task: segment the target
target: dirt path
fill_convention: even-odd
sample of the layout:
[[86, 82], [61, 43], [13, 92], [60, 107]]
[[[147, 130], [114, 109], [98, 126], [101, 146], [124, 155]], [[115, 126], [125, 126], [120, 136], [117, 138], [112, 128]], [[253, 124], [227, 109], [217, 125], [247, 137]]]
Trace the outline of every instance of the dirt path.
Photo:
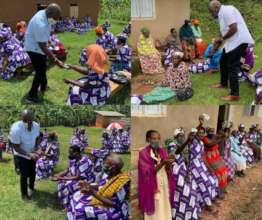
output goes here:
[[236, 178], [234, 182], [228, 188], [228, 194], [226, 194], [225, 200], [222, 200], [218, 215], [212, 215], [208, 213], [204, 212], [202, 218], [204, 220], [262, 220], [262, 162], [259, 163], [256, 163], [253, 167], [248, 169], [244, 178]]

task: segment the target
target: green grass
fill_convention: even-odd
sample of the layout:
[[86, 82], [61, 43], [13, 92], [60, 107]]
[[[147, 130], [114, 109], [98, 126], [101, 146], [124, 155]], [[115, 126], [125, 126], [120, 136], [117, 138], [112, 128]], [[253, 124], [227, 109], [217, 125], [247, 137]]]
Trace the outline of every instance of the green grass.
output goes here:
[[[11, 155], [4, 154], [4, 158], [10, 160], [5, 163], [0, 163], [1, 168], [0, 173], [0, 193], [1, 197], [0, 204], [0, 220], [64, 220], [65, 216], [56, 196], [57, 184], [49, 180], [40, 181], [36, 181], [36, 193], [31, 203], [24, 202], [20, 199], [19, 182], [19, 176], [15, 174], [14, 167]], [[51, 127], [47, 129], [50, 131], [55, 131], [58, 133], [61, 151], [59, 163], [55, 169], [55, 173], [65, 169], [67, 165], [67, 161], [69, 142], [72, 134], [73, 128], [58, 126], [60, 127]], [[102, 128], [87, 128], [87, 134], [88, 132], [90, 146], [95, 147], [100, 147]], [[130, 164], [130, 154], [123, 154], [121, 156], [125, 162], [124, 171], [129, 170]]]
[[[47, 73], [48, 79], [48, 83], [51, 89], [47, 92], [45, 94], [43, 98], [45, 104], [64, 105], [66, 102], [68, 90], [68, 85], [63, 82], [63, 78], [77, 79], [82, 76], [76, 72], [64, 70], [57, 67], [51, 67]], [[27, 73], [22, 79], [12, 79], [8, 81], [0, 80], [0, 105], [12, 105], [23, 104], [25, 95], [26, 95], [31, 87], [33, 77], [31, 73]], [[68, 55], [66, 63], [73, 64], [79, 64], [79, 60], [82, 48], [86, 47], [88, 44], [95, 43], [96, 36], [93, 30], [83, 35], [79, 35], [75, 33], [65, 33], [59, 34], [59, 38], [65, 45], [68, 50]], [[113, 97], [111, 97], [107, 104], [122, 104], [129, 103], [129, 88], [125, 87], [122, 91], [118, 93]], [[126, 24], [119, 21], [112, 20], [111, 23], [112, 27], [110, 31], [117, 35], [121, 31]], [[104, 21], [100, 21], [101, 24]]]

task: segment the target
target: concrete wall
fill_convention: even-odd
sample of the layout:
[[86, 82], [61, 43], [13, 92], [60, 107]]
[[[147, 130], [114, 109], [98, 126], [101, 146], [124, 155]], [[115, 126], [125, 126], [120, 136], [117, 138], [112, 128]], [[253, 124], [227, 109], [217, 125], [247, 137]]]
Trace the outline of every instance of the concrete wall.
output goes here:
[[70, 4], [78, 4], [79, 8], [79, 19], [86, 15], [90, 15], [94, 23], [97, 24], [98, 15], [99, 11], [99, 0], [34, 0], [12, 0], [12, 5], [9, 0], [1, 0], [0, 13], [0, 23], [6, 23], [14, 28], [16, 24], [19, 20], [24, 20], [28, 22], [31, 18], [37, 11], [37, 4], [44, 4], [48, 5], [48, 4], [53, 2], [58, 3], [61, 7], [63, 11], [62, 17], [70, 16]]
[[155, 18], [151, 19], [143, 19], [139, 20], [132, 17], [132, 28], [131, 45], [135, 51], [138, 38], [140, 34], [140, 29], [145, 26], [151, 29], [151, 33], [153, 38], [163, 40], [170, 33], [169, 30], [174, 27], [178, 30], [182, 25], [185, 19], [190, 17], [190, 0], [155, 0], [156, 3], [155, 8]]
[[255, 124], [260, 124], [260, 128], [262, 125], [262, 106], [256, 106], [255, 109], [254, 116], [250, 116], [249, 114], [251, 106], [235, 106], [231, 105], [230, 107], [229, 114], [229, 120], [232, 120], [234, 125], [234, 129], [236, 129], [239, 124], [242, 123], [244, 124], [247, 129], [250, 128], [251, 125], [257, 123]]
[[145, 142], [145, 134], [147, 130], [151, 129], [155, 129], [159, 131], [163, 140], [173, 136], [174, 129], [181, 127], [181, 126], [185, 128], [187, 133], [192, 127], [196, 127], [198, 124], [198, 116], [203, 113], [208, 113], [211, 117], [207, 125], [216, 128], [218, 115], [218, 110], [219, 106], [212, 105], [208, 106], [189, 106], [191, 105], [173, 106], [169, 105], [167, 108], [167, 115], [164, 117], [140, 117], [132, 116], [131, 122], [132, 126], [132, 148], [136, 149], [144, 146]]

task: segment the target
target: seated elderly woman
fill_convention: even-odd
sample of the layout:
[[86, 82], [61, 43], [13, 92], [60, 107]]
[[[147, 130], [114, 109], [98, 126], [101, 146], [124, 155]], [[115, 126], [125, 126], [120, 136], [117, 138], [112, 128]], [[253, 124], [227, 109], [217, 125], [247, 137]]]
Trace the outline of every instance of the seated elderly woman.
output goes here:
[[52, 179], [54, 181], [58, 181], [58, 196], [61, 203], [65, 210], [68, 210], [71, 197], [78, 189], [78, 183], [82, 180], [84, 180], [89, 183], [93, 183], [95, 180], [95, 176], [93, 172], [93, 167], [94, 165], [92, 161], [89, 157], [82, 155], [79, 147], [75, 145], [74, 146], [70, 146], [69, 151], [69, 157], [68, 155], [69, 160], [67, 169], [59, 173], [54, 175]]
[[101, 26], [97, 26], [95, 29], [96, 37], [97, 35], [96, 44], [97, 44], [104, 48], [105, 50], [106, 46], [106, 40], [104, 34], [105, 33], [103, 27]]
[[207, 44], [203, 41], [202, 36], [202, 32], [200, 26], [200, 20], [196, 19], [193, 19], [191, 23], [192, 23], [191, 28], [194, 36], [196, 40], [196, 48], [195, 46], [196, 52], [196, 56], [198, 57], [202, 57], [207, 47]]
[[47, 142], [44, 149], [42, 147], [40, 150], [40, 157], [36, 162], [36, 178], [38, 179], [42, 179], [50, 177], [53, 173], [54, 168], [57, 163], [58, 163], [59, 159], [59, 154], [60, 152], [59, 147], [59, 143], [57, 139], [57, 136], [55, 132], [49, 134]]
[[110, 71], [109, 72], [110, 76], [114, 73], [118, 71], [125, 71], [123, 70], [130, 72], [131, 70], [131, 65], [132, 49], [126, 43], [126, 38], [121, 36], [119, 38], [118, 36], [116, 47], [117, 51], [116, 56], [111, 65]]
[[232, 157], [236, 165], [236, 174], [239, 176], [243, 176], [245, 175], [244, 172], [245, 171], [247, 166], [247, 162], [245, 158], [242, 154], [240, 148], [240, 144], [239, 139], [237, 135], [237, 131], [235, 130], [233, 131], [232, 131], [230, 139], [231, 143], [231, 151]]
[[70, 142], [71, 146], [76, 145], [80, 147], [81, 152], [83, 152], [84, 151], [87, 146], [88, 148], [88, 137], [86, 133], [85, 129], [77, 129], [71, 138]]
[[124, 165], [123, 161], [120, 156], [114, 154], [110, 154], [106, 159], [104, 163], [104, 172], [108, 175], [99, 182], [97, 186], [91, 185], [83, 180], [80, 184], [79, 182], [80, 190], [81, 191], [77, 191], [73, 196], [70, 203], [71, 207], [67, 213], [68, 220], [92, 220], [97, 219], [110, 220], [129, 219], [130, 209], [129, 211], [128, 197], [130, 189], [130, 177], [128, 173], [122, 172], [122, 169]]
[[182, 61], [183, 57], [183, 53], [181, 52], [175, 52], [172, 54], [173, 60], [172, 66], [171, 64], [166, 71], [165, 77], [163, 81], [162, 82], [162, 86], [166, 86], [171, 88], [176, 91], [182, 91], [188, 89], [186, 88], [191, 88], [192, 84], [191, 83], [190, 77], [189, 70], [186, 64]]
[[16, 31], [14, 35], [18, 41], [20, 41], [22, 47], [24, 44], [24, 38], [26, 30], [26, 22], [24, 21], [19, 21], [16, 26]]
[[0, 29], [0, 74], [4, 80], [8, 80], [17, 75], [21, 74], [23, 68], [27, 66], [31, 63], [31, 61], [27, 53], [25, 52], [20, 43], [16, 38], [12, 36], [12, 32], [10, 28], [6, 26]]
[[87, 58], [86, 67], [81, 67], [74, 65], [68, 65], [68, 69], [69, 68], [78, 72], [86, 76], [78, 80], [72, 80], [65, 78], [64, 81], [69, 84], [71, 84], [69, 91], [67, 103], [69, 105], [79, 104], [82, 105], [88, 105], [90, 104], [94, 106], [104, 105], [110, 96], [111, 90], [109, 83], [109, 77], [106, 71], [108, 63], [108, 59], [107, 55], [105, 51], [101, 46], [95, 44], [91, 44], [86, 48], [87, 52]]
[[222, 55], [222, 51], [221, 47], [222, 43], [222, 40], [218, 38], [214, 39], [213, 38], [213, 43], [209, 45], [204, 54], [205, 58], [208, 58], [210, 60], [209, 65], [209, 72], [211, 73], [219, 71], [220, 65], [220, 60]]
[[166, 39], [165, 44], [165, 59], [164, 64], [167, 66], [171, 65], [173, 62], [172, 54], [175, 52], [180, 51], [180, 52], [182, 51], [180, 43], [177, 37], [177, 32], [175, 28], [171, 28], [170, 33]]
[[180, 29], [179, 36], [180, 36], [180, 40], [182, 45], [182, 49], [184, 53], [184, 59], [188, 61], [190, 61], [195, 58], [195, 37], [193, 33], [192, 29], [190, 25], [190, 21], [186, 19], [183, 25]]
[[160, 54], [155, 47], [152, 37], [150, 36], [150, 32], [148, 28], [142, 28], [141, 30], [141, 34], [138, 41], [137, 48], [141, 66], [143, 74], [160, 74], [164, 72], [164, 68], [162, 66], [161, 60], [161, 56]]
[[104, 32], [105, 42], [105, 49], [109, 51], [111, 51], [115, 49], [116, 43], [116, 39], [114, 35], [114, 34], [109, 31], [109, 27], [108, 26], [104, 24], [102, 27]]

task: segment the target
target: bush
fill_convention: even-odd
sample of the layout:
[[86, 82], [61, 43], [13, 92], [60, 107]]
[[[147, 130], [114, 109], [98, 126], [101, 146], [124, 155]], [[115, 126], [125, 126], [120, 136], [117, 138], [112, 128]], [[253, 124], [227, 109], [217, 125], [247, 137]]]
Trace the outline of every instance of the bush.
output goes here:
[[113, 19], [127, 22], [128, 21], [130, 20], [131, 14], [131, 1], [129, 0], [100, 0], [101, 7], [100, 14], [100, 18], [105, 19]]
[[[42, 106], [31, 106], [28, 108], [35, 112], [35, 120], [39, 122], [42, 127], [59, 126], [64, 126], [73, 127], [83, 125], [94, 125], [96, 117], [95, 110], [112, 111], [117, 111], [123, 114], [130, 118], [130, 106], [126, 105], [118, 105], [114, 106], [112, 105], [108, 105], [101, 107], [94, 108], [90, 106], [56, 106], [44, 105]], [[0, 126], [6, 129], [10, 128], [11, 124], [18, 120], [21, 112], [25, 107], [21, 106], [0, 106]]]

